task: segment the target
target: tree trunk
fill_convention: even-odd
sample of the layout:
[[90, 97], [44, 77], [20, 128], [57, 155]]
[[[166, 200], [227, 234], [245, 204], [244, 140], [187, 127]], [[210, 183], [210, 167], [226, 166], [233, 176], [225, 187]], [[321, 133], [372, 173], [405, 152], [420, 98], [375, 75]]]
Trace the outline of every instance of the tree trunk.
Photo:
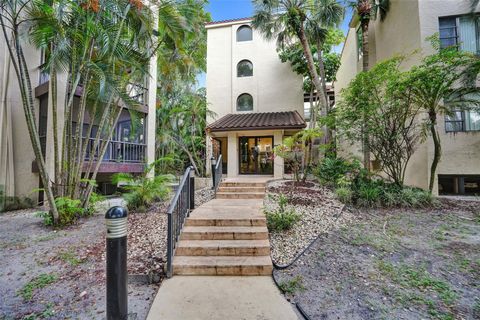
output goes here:
[[[362, 34], [362, 52], [363, 72], [369, 71], [369, 42], [368, 38], [369, 34], [369, 25], [370, 19], [363, 19], [361, 24]], [[370, 153], [369, 138], [368, 133], [365, 128], [366, 118], [367, 114], [363, 111], [363, 116], [364, 122], [362, 131], [363, 139], [363, 152], [364, 160], [363, 158], [364, 168], [370, 173]]]
[[441, 144], [440, 137], [436, 128], [436, 111], [430, 111], [429, 114], [430, 123], [429, 126], [430, 131], [434, 144], [434, 155], [430, 170], [429, 192], [432, 192], [434, 187], [436, 171], [439, 162], [441, 157]]
[[[317, 92], [320, 104], [322, 108], [326, 108], [325, 102], [326, 98], [323, 89], [322, 83], [319, 76], [314, 63], [313, 57], [304, 28], [301, 26], [297, 34], [301, 43], [307, 62], [308, 69], [313, 83]], [[312, 116], [310, 120], [316, 122], [316, 110], [311, 110]], [[314, 122], [312, 128], [315, 128], [316, 124]]]

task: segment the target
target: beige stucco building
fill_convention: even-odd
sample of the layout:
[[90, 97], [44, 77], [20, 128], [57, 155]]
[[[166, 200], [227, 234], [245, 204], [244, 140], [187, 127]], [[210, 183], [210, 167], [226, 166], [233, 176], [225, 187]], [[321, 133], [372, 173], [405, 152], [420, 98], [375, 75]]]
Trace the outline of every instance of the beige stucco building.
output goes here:
[[260, 33], [250, 27], [251, 19], [238, 19], [227, 21], [215, 22], [207, 24], [207, 75], [206, 82], [208, 106], [216, 115], [207, 119], [207, 144], [208, 158], [222, 154], [224, 171], [229, 177], [252, 174], [282, 177], [284, 173], [284, 163], [282, 158], [273, 156], [273, 147], [282, 143], [283, 137], [291, 135], [305, 127], [303, 116], [304, 110], [303, 80], [301, 76], [294, 73], [288, 63], [282, 63], [278, 56], [275, 41], [266, 40]]
[[[17, 78], [11, 63], [5, 40], [2, 34], [0, 39], [0, 190], [6, 197], [31, 198], [35, 203], [43, 201], [42, 192], [38, 192], [39, 187], [42, 187], [34, 154], [27, 127]], [[150, 77], [142, 84], [132, 90], [132, 98], [136, 99], [141, 107], [136, 109], [137, 115], [141, 120], [138, 130], [132, 135], [133, 128], [131, 116], [127, 109], [123, 109], [106, 153], [102, 159], [94, 159], [101, 162], [97, 180], [100, 192], [107, 194], [115, 192], [115, 186], [111, 184], [111, 175], [118, 172], [126, 172], [136, 174], [144, 172], [145, 164], [154, 162], [155, 153], [155, 123], [157, 66], [155, 56], [150, 60], [149, 71]], [[58, 75], [58, 97], [52, 97], [49, 91], [49, 75], [42, 73], [40, 67], [43, 61], [41, 52], [25, 44], [25, 55], [29, 68], [29, 73], [34, 91], [35, 105], [35, 112], [42, 150], [50, 178], [54, 177], [54, 156], [52, 114], [51, 101], [56, 98], [58, 106], [58, 131], [61, 138], [65, 121], [63, 109], [65, 96], [66, 75]], [[81, 85], [75, 94], [74, 105], [74, 113], [79, 111], [75, 109], [81, 94]], [[87, 112], [83, 122], [84, 128], [92, 121]], [[91, 140], [94, 138], [95, 131], [91, 137], [83, 137]], [[87, 154], [94, 155], [95, 151], [91, 150]], [[0, 198], [0, 212], [2, 202]]]
[[[403, 68], [407, 69], [413, 65], [418, 64], [423, 56], [434, 53], [435, 50], [427, 38], [438, 32], [442, 46], [458, 45], [461, 49], [480, 54], [480, 20], [471, 16], [470, 0], [391, 0], [391, 5], [385, 21], [378, 19], [370, 22], [369, 45], [370, 54], [369, 59], [370, 67], [381, 61], [397, 55], [411, 55], [409, 59], [403, 63]], [[438, 125], [442, 143], [442, 158], [438, 167], [434, 192], [441, 194], [480, 194], [480, 114], [472, 112], [458, 112], [455, 119], [446, 117], [441, 118]], [[359, 21], [352, 19], [341, 57], [341, 64], [335, 85], [336, 99], [340, 99], [340, 93], [362, 69], [362, 58], [358, 39]], [[420, 145], [410, 162], [407, 171], [405, 183], [427, 189], [430, 176], [429, 171], [433, 156], [433, 143], [430, 137], [424, 144]], [[361, 157], [360, 147], [341, 143], [340, 155]]]

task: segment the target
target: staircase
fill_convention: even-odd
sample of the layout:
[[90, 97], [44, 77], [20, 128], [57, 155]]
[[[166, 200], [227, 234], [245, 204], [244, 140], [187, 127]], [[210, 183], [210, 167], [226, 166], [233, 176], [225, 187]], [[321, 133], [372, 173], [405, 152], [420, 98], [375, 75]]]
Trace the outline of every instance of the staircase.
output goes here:
[[217, 193], [217, 198], [195, 209], [187, 220], [179, 241], [173, 261], [173, 273], [177, 275], [236, 275], [240, 276], [269, 275], [272, 271], [272, 264], [270, 256], [270, 247], [265, 217], [262, 211], [265, 183], [251, 182], [222, 182]]

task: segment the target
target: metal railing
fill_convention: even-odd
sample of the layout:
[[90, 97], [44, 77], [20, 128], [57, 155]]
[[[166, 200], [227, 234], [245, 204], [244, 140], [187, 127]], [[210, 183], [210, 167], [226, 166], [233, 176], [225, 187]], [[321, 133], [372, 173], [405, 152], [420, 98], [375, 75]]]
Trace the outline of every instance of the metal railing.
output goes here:
[[212, 157], [212, 174], [213, 190], [216, 192], [221, 181], [223, 172], [222, 155], [220, 154], [218, 158], [219, 159], [216, 159]]
[[173, 259], [179, 238], [186, 219], [194, 208], [194, 195], [195, 191], [194, 180], [194, 169], [192, 165], [186, 169], [174, 196], [167, 211], [168, 220], [167, 235], [167, 268], [166, 272], [169, 279], [173, 274]]
[[[136, 163], [145, 163], [146, 144], [141, 143], [129, 142], [110, 140], [108, 143], [107, 149], [102, 160], [104, 162]], [[95, 140], [94, 138], [89, 138], [88, 143], [86, 156], [86, 160], [90, 160], [92, 156], [97, 162], [99, 157], [100, 151], [100, 145], [94, 148]], [[100, 140], [102, 145], [104, 140]]]

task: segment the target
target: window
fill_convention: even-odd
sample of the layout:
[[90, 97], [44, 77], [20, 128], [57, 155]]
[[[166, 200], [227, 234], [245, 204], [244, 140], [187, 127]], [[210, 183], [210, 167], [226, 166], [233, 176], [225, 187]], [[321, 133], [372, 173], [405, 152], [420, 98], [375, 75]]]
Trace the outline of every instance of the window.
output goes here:
[[358, 60], [360, 60], [362, 58], [363, 54], [363, 36], [362, 29], [360, 28], [358, 28], [356, 33], [357, 35], [357, 48]]
[[245, 94], [241, 94], [237, 99], [237, 111], [252, 111], [253, 109], [253, 98], [250, 94], [244, 93]]
[[479, 17], [468, 15], [468, 16], [440, 18], [439, 21], [440, 43], [440, 48], [457, 47], [464, 52], [470, 52], [475, 54], [480, 53], [480, 31], [479, 33], [480, 24]]
[[245, 25], [240, 27], [237, 30], [237, 42], [251, 41], [252, 39], [253, 34], [252, 29], [250, 26]]
[[463, 195], [478, 196], [480, 193], [480, 176], [476, 175], [438, 175], [439, 195]]
[[[480, 131], [480, 113], [473, 111], [469, 110], [468, 103], [474, 103], [470, 101], [468, 102], [462, 103], [462, 110], [455, 110], [450, 114], [445, 117], [445, 128], [446, 132], [457, 132], [476, 131]], [[473, 99], [471, 95], [469, 99]]]
[[239, 62], [237, 66], [237, 77], [248, 77], [253, 76], [253, 64], [248, 60], [243, 60]]

